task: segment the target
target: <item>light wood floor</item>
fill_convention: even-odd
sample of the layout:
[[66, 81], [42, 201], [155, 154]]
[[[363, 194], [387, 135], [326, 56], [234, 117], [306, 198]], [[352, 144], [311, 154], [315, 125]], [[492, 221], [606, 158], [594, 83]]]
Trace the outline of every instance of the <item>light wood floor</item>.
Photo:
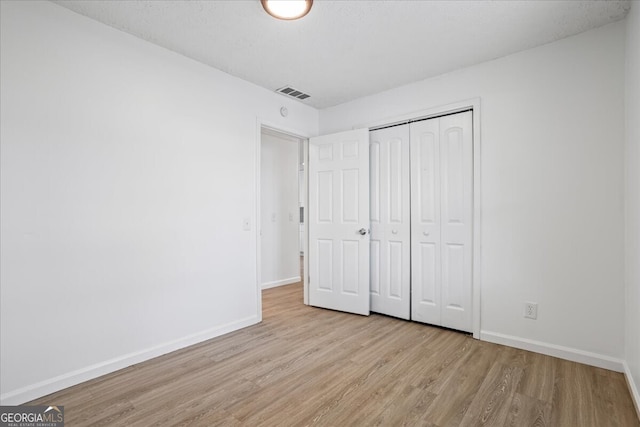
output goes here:
[[295, 284], [263, 291], [264, 319], [263, 323], [128, 368], [40, 399], [31, 403], [64, 405], [67, 426], [102, 425], [304, 426], [313, 424], [328, 426], [561, 426], [640, 426], [624, 379], [621, 374], [520, 350], [478, 341], [464, 334], [378, 315], [363, 317], [303, 306], [301, 284]]

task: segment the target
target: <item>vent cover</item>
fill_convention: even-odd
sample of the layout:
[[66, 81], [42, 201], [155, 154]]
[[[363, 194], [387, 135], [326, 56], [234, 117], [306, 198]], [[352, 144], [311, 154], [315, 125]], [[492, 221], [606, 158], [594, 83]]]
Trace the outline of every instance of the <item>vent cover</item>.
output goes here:
[[295, 98], [301, 100], [303, 100], [310, 97], [310, 95], [309, 95], [289, 86], [284, 86], [284, 87], [277, 89], [276, 92]]

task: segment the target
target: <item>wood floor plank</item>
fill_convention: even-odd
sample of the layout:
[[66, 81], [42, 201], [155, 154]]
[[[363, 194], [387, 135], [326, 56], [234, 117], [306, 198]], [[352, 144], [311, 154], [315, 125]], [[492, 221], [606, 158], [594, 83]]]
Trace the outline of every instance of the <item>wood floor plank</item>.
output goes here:
[[498, 362], [494, 364], [487, 374], [473, 402], [465, 414], [461, 426], [481, 426], [486, 425], [491, 426], [504, 424], [511, 408], [511, 403], [517, 387], [522, 376], [523, 370], [517, 366], [508, 366]]
[[72, 426], [219, 426], [428, 426], [437, 427], [467, 425], [516, 426], [613, 426], [640, 427], [624, 378], [621, 374], [516, 349], [475, 340], [466, 334], [380, 315], [358, 316], [302, 305], [302, 284], [294, 284], [263, 291], [263, 323], [144, 362], [42, 398], [30, 403], [64, 405], [67, 425]]
[[594, 400], [599, 403], [595, 406], [595, 421], [601, 425], [609, 425], [622, 427], [639, 425], [633, 423], [638, 421], [632, 417], [634, 409], [633, 403], [629, 394], [624, 392], [626, 386], [626, 382], [622, 374], [601, 369], [596, 369], [592, 376], [595, 386], [592, 390], [594, 396]]
[[468, 409], [478, 396], [478, 391], [495, 360], [495, 355], [490, 352], [491, 347], [480, 345], [473, 345], [476, 343], [465, 343], [470, 349], [453, 369], [444, 371], [441, 375], [446, 376], [446, 381], [433, 391], [437, 396], [427, 411], [429, 421], [439, 426], [460, 425]]
[[516, 393], [513, 397], [511, 407], [507, 418], [504, 424], [505, 427], [543, 427], [550, 426], [551, 403], [536, 399], [520, 393]]
[[523, 374], [517, 391], [522, 394], [538, 400], [550, 403], [552, 401], [554, 389], [554, 384], [556, 376], [556, 359], [550, 356], [535, 353], [531, 352], [523, 351], [528, 357], [527, 362], [523, 369]]
[[457, 371], [460, 366], [467, 359], [468, 353], [478, 349], [477, 344], [468, 337], [459, 334], [449, 333], [451, 331], [442, 331], [432, 343], [434, 350], [428, 364], [425, 364], [424, 369], [414, 375], [413, 376], [412, 384], [418, 387], [424, 388], [438, 395], [447, 385], [450, 379]]
[[591, 391], [595, 384], [590, 382], [589, 372], [595, 369], [577, 363], [564, 360], [557, 361], [557, 372], [553, 397], [552, 402], [552, 425], [577, 425], [596, 426], [595, 413], [594, 404]]
[[[288, 425], [307, 425], [303, 420], [312, 419], [317, 423], [321, 422], [320, 409], [327, 401], [331, 399], [336, 386], [356, 368], [351, 362], [336, 362], [323, 374], [319, 372], [310, 372], [308, 381], [303, 382], [297, 381], [286, 381], [274, 387], [269, 387], [265, 391], [268, 396], [264, 400], [269, 404], [265, 410], [254, 411], [249, 408], [239, 411], [240, 415], [234, 411], [235, 416], [248, 425], [279, 425], [285, 420]], [[277, 393], [280, 389], [288, 390], [288, 393]]]

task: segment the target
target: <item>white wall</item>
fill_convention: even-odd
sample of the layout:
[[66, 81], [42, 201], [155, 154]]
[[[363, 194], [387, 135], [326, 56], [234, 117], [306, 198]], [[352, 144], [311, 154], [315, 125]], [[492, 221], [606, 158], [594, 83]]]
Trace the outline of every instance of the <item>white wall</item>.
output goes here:
[[[49, 3], [1, 1], [1, 118], [1, 186], [0, 389], [2, 404], [19, 403], [112, 370], [259, 321], [256, 264], [256, 157], [259, 134], [257, 118], [307, 136], [317, 133], [317, 111]], [[252, 231], [242, 231], [244, 217], [251, 219]], [[284, 104], [290, 115], [285, 119], [278, 114]]]
[[[320, 133], [325, 134], [475, 97], [481, 97], [481, 241], [481, 338], [537, 350], [617, 369], [622, 368], [624, 318], [623, 247], [624, 23], [615, 23], [561, 41], [320, 111]], [[523, 318], [523, 301], [539, 302], [538, 317], [535, 321]]]
[[269, 133], [262, 133], [261, 154], [261, 225], [262, 229], [261, 242], [261, 279], [263, 288], [268, 288], [300, 281], [299, 252], [298, 149], [299, 140], [279, 137]]
[[626, 259], [625, 268], [626, 290], [626, 331], [625, 342], [626, 346], [625, 359], [628, 366], [627, 376], [631, 381], [637, 410], [640, 414], [640, 395], [639, 391], [640, 383], [640, 76], [640, 3], [633, 2], [632, 6], [626, 21], [626, 138], [625, 155], [626, 163], [625, 212]]

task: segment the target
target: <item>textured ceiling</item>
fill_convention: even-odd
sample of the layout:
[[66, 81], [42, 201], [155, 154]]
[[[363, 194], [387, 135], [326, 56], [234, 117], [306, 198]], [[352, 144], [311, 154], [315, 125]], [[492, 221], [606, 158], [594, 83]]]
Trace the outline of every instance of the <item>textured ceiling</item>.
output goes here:
[[279, 21], [264, 13], [259, 0], [213, 1], [145, 1], [59, 0], [54, 3], [271, 90], [290, 85], [311, 95], [304, 103], [320, 109], [543, 44], [591, 29], [623, 18], [630, 7], [629, 1], [340, 1], [316, 0], [310, 13], [300, 21]]

